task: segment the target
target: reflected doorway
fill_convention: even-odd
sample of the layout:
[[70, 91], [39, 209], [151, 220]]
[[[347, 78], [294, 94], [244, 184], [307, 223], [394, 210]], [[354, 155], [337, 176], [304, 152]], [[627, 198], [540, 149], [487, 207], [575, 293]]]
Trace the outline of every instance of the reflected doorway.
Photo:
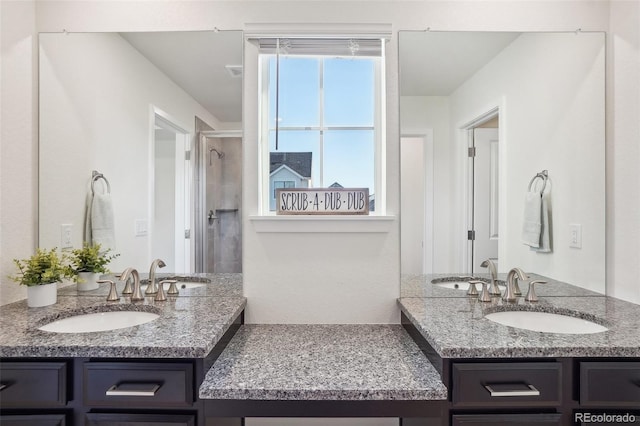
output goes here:
[[196, 216], [198, 223], [196, 267], [198, 272], [217, 273], [242, 273], [242, 131], [200, 131], [198, 139], [200, 156], [199, 166], [198, 209]]
[[401, 259], [401, 272], [408, 274], [426, 274], [433, 273], [433, 257], [434, 253], [433, 240], [434, 207], [433, 146], [433, 132], [430, 128], [422, 135], [402, 135], [401, 140], [401, 224], [401, 251], [403, 255]]
[[[191, 263], [191, 250], [189, 236], [189, 225], [191, 213], [190, 183], [191, 169], [190, 161], [187, 154], [190, 144], [190, 134], [174, 122], [171, 118], [156, 110], [154, 117], [153, 148], [153, 176], [151, 180], [152, 190], [152, 203], [150, 223], [149, 258], [159, 258], [164, 260], [167, 266], [167, 270], [178, 273], [188, 273], [192, 272]], [[136, 232], [143, 232], [143, 229], [136, 229]]]
[[474, 274], [482, 271], [481, 263], [485, 260], [490, 259], [497, 265], [498, 261], [499, 229], [499, 193], [498, 189], [499, 151], [499, 118], [497, 109], [491, 111], [465, 127], [468, 147], [468, 168], [467, 239], [468, 243], [467, 254], [468, 273]]

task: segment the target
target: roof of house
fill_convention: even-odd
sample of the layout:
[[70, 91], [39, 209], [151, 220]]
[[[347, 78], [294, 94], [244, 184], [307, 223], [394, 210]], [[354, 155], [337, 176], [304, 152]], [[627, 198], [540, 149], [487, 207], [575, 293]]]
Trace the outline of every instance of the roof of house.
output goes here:
[[284, 165], [288, 167], [300, 175], [306, 178], [311, 178], [312, 160], [312, 152], [270, 152], [270, 174]]

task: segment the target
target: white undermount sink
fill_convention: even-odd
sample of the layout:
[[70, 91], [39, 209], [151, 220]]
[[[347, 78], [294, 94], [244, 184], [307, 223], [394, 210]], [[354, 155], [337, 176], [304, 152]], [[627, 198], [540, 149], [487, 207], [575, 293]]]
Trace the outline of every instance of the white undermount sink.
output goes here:
[[131, 327], [147, 323], [157, 319], [159, 315], [151, 312], [131, 311], [110, 311], [104, 312], [82, 314], [73, 316], [54, 321], [38, 328], [39, 330], [60, 333], [81, 333], [107, 331]]
[[[183, 282], [179, 281], [175, 284], [179, 290], [182, 289], [189, 289], [201, 287], [207, 284], [202, 282], [197, 282], [185, 281]], [[165, 290], [167, 290], [169, 286], [165, 286]]]
[[[443, 282], [435, 283], [437, 286], [450, 289], [467, 290], [468, 290], [469, 286], [469, 283], [465, 281], [452, 281], [448, 282]], [[477, 284], [475, 288], [478, 288]]]
[[588, 334], [604, 332], [609, 329], [599, 324], [584, 319], [571, 316], [552, 313], [533, 311], [503, 311], [488, 314], [483, 317], [489, 320], [504, 325], [533, 331], [564, 334]]

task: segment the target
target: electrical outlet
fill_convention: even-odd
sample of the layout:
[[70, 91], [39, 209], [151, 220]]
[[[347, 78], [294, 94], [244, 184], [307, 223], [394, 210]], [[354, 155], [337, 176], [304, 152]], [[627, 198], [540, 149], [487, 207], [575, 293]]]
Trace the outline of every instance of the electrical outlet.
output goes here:
[[570, 236], [569, 247], [574, 248], [581, 248], [582, 244], [582, 236], [581, 225], [579, 224], [569, 224], [570, 234]]
[[72, 232], [73, 228], [72, 224], [62, 224], [61, 227], [61, 249], [73, 248], [72, 237]]

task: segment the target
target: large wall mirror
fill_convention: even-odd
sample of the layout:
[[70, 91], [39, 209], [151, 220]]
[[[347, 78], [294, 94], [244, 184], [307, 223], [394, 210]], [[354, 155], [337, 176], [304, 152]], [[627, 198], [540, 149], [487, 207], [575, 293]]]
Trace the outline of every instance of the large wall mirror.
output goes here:
[[545, 33], [401, 31], [399, 35], [401, 131], [401, 269], [403, 274], [456, 273], [471, 274], [487, 272], [479, 266], [484, 259], [493, 259], [501, 273], [515, 267], [601, 293], [605, 291], [605, 42], [604, 33]]
[[108, 33], [44, 33], [39, 35], [39, 105], [40, 109], [39, 152], [39, 245], [43, 247], [78, 248], [89, 238], [121, 255], [109, 266], [115, 273], [130, 265], [144, 272], [154, 258], [163, 258], [170, 272], [241, 272], [241, 120], [243, 36], [241, 31], [202, 31], [198, 32]]

